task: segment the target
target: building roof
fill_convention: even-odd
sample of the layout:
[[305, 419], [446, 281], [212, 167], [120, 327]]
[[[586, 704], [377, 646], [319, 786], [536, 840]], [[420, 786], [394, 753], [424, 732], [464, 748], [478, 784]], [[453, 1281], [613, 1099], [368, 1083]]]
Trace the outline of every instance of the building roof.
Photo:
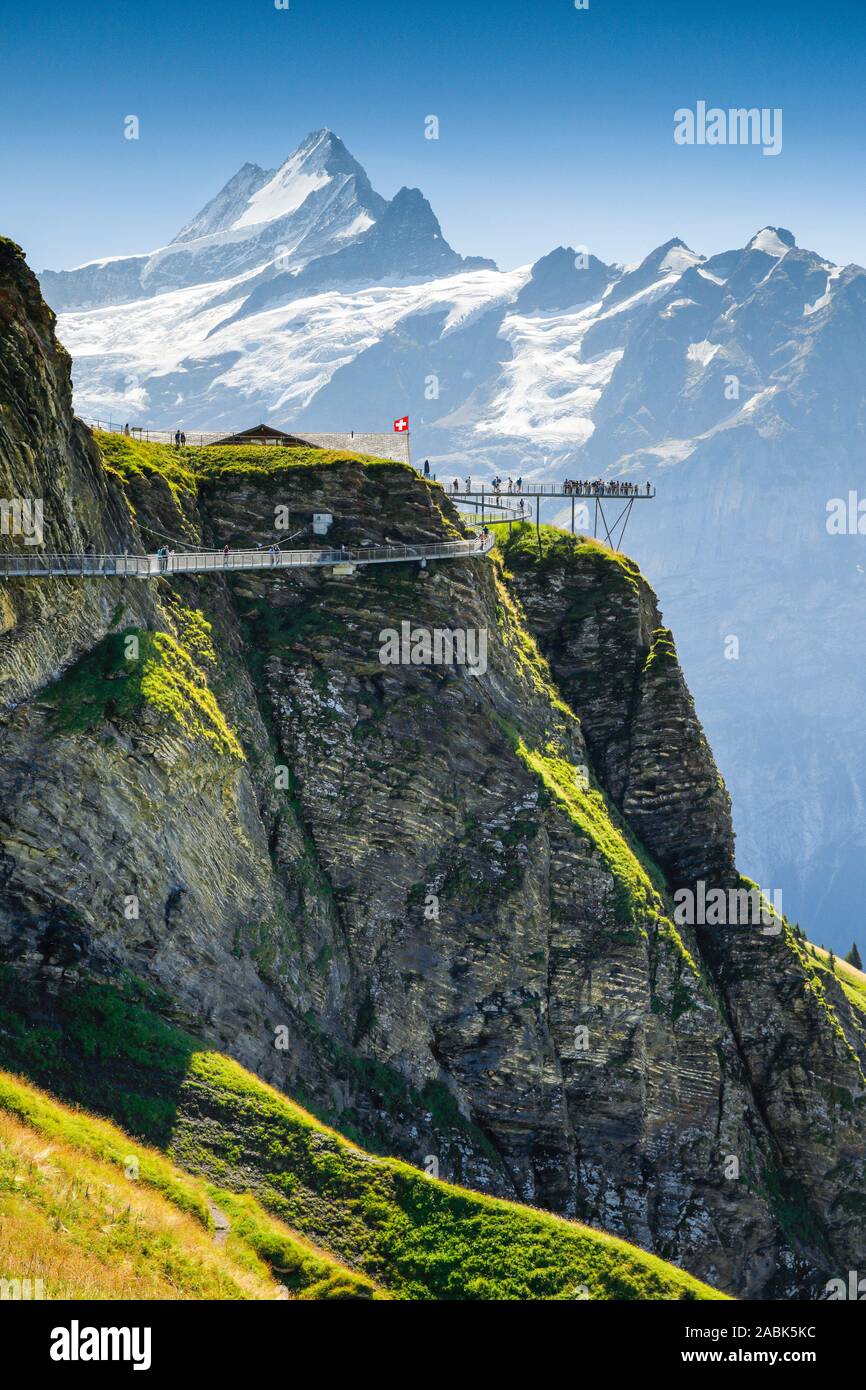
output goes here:
[[283, 445], [302, 446], [306, 444], [304, 440], [263, 423], [247, 430], [212, 441], [208, 447], [224, 445], [235, 445], [247, 443], [264, 443], [275, 442]]

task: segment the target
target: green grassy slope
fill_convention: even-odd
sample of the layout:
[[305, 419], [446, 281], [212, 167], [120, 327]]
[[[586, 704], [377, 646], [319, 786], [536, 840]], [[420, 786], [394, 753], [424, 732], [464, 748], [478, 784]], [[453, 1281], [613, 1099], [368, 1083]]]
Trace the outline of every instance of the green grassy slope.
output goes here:
[[[303, 1299], [382, 1297], [373, 1284], [301, 1240], [250, 1198], [240, 1198], [182, 1172], [162, 1155], [135, 1142], [114, 1125], [59, 1103], [19, 1078], [0, 1071], [0, 1279], [41, 1281], [46, 1299], [279, 1299], [280, 1286]], [[217, 1240], [217, 1223], [228, 1232]]]
[[[301, 1258], [294, 1246], [303, 1238], [358, 1271], [355, 1276], [303, 1266], [301, 1293], [321, 1283], [339, 1292], [345, 1278], [359, 1281], [341, 1296], [365, 1296], [378, 1284], [393, 1297], [416, 1299], [695, 1299], [723, 1297], [692, 1276], [622, 1240], [518, 1204], [490, 1198], [433, 1179], [404, 1162], [369, 1155], [224, 1055], [198, 1050], [194, 1042], [153, 1014], [133, 992], [95, 985], [63, 993], [60, 1013], [52, 1023], [26, 1022], [23, 992], [8, 970], [0, 982], [0, 1060], [16, 1071], [28, 1071], [68, 1096], [123, 1117], [127, 1127], [164, 1148], [169, 1158], [145, 1149], [115, 1127], [84, 1112], [69, 1112], [11, 1077], [0, 1078], [0, 1105], [53, 1140], [60, 1138], [99, 1160], [121, 1166], [131, 1152], [139, 1155], [141, 1180], [201, 1220], [206, 1197], [228, 1215], [238, 1238], [286, 1284], [285, 1269]], [[309, 1253], [309, 1260], [327, 1261], [328, 1256]]]
[[369, 466], [415, 473], [410, 465], [350, 451], [322, 449], [312, 446], [291, 448], [261, 445], [175, 448], [171, 445], [138, 440], [118, 434], [95, 431], [94, 435], [107, 465], [125, 481], [135, 477], [161, 477], [174, 489], [191, 493], [195, 492], [198, 481], [228, 474], [270, 474], [292, 468], [319, 467], [337, 463], [358, 463]]
[[840, 957], [835, 957], [831, 967], [830, 952], [824, 948], [808, 943], [808, 948], [816, 968], [824, 975], [834, 975], [850, 1003], [861, 1013], [866, 1014], [866, 973], [857, 969]]

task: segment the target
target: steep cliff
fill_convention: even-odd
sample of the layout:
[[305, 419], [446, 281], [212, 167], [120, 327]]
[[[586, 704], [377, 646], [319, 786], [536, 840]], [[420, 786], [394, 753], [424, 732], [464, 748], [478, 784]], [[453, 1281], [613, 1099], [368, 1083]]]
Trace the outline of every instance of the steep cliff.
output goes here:
[[[737, 887], [728, 802], [651, 591], [630, 562], [596, 547], [549, 535], [539, 555], [522, 532], [499, 558], [382, 566], [346, 576], [320, 569], [151, 581], [36, 581], [2, 586], [14, 621], [0, 643], [4, 759], [0, 777], [0, 948], [8, 1023], [0, 1035], [0, 1062], [37, 1067], [26, 1038], [56, 1036], [75, 1017], [57, 1084], [95, 1105], [123, 1106], [122, 1090], [107, 1084], [115, 1044], [72, 1006], [91, 987], [141, 991], [147, 1005], [215, 1044], [352, 1136], [489, 1192], [520, 1198], [624, 1235], [722, 1288], [751, 1296], [809, 1294], [863, 1256], [864, 1080], [863, 1023], [849, 997], [813, 965], [792, 930], [778, 922], [770, 932], [675, 925], [672, 890], [698, 881]], [[67, 366], [28, 272], [7, 245], [4, 266], [12, 362], [32, 359], [36, 390], [19, 406], [27, 373], [2, 376], [3, 405], [19, 433], [4, 439], [5, 488], [43, 488], [58, 547], [78, 548], [86, 519], [99, 547], [163, 535], [233, 547], [308, 528], [314, 511], [333, 514], [332, 543], [429, 540], [456, 534], [460, 523], [444, 493], [401, 465], [310, 450], [172, 450], [89, 434], [70, 419]], [[475, 667], [425, 661], [424, 631], [485, 635]], [[383, 659], [389, 637], [414, 632], [420, 661]], [[141, 1112], [160, 1108], [158, 1085]]]
[[632, 561], [595, 542], [582, 540], [577, 545], [569, 535], [545, 526], [538, 534], [523, 526], [504, 537], [503, 555], [529, 623], [564, 695], [579, 716], [596, 771], [607, 791], [676, 887], [702, 879], [716, 886], [735, 884], [734, 841], [729, 798], [700, 725], [676, 655], [672, 634], [664, 627], [655, 594]]
[[[16, 534], [15, 512], [5, 513], [0, 531], [0, 552], [13, 549], [80, 552], [91, 546], [95, 552], [140, 549], [130, 513], [121, 492], [105, 471], [98, 449], [85, 427], [71, 415], [70, 358], [54, 336], [55, 317], [42, 300], [37, 282], [24, 266], [22, 253], [12, 242], [0, 237], [0, 500], [28, 508], [30, 535]], [[107, 631], [121, 592], [118, 585], [86, 586], [61, 582], [54, 584], [3, 584], [0, 593], [0, 629], [4, 642], [0, 687], [3, 703], [10, 705], [38, 690], [48, 677]], [[149, 611], [148, 594], [135, 594], [137, 611]], [[38, 514], [42, 520], [38, 537], [35, 524]]]

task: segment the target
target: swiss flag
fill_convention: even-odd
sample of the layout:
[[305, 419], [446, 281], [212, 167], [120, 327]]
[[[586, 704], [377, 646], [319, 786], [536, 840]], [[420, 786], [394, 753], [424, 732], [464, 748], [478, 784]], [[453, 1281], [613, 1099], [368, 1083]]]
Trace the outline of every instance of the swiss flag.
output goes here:
[[406, 432], [409, 428], [409, 416], [404, 416], [394, 421], [394, 432]]

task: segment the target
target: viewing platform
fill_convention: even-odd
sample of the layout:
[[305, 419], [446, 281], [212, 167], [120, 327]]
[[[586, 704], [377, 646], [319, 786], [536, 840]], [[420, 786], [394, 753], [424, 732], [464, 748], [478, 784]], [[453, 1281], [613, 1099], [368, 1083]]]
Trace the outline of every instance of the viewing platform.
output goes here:
[[[532, 520], [531, 503], [535, 503], [535, 527], [540, 528], [542, 502], [571, 502], [571, 533], [589, 528], [589, 507], [593, 507], [592, 532], [594, 538], [603, 538], [612, 549], [620, 550], [634, 502], [654, 500], [656, 492], [652, 485], [613, 481], [581, 481], [521, 482], [519, 488], [513, 481], [510, 487], [485, 483], [474, 485], [470, 481], [461, 486], [457, 478], [449, 484], [442, 484], [447, 496], [456, 505], [473, 507], [472, 512], [464, 518], [472, 524], [500, 525]], [[578, 506], [585, 508], [585, 521], [578, 513]]]
[[[574, 485], [569, 487], [561, 481], [535, 483], [524, 483], [519, 487], [493, 489], [488, 483], [467, 487], [442, 484], [445, 491], [453, 501], [465, 500], [476, 503], [485, 500], [492, 503], [506, 503], [523, 498], [540, 498], [546, 500], [552, 498], [574, 499], [591, 501], [597, 498], [627, 501], [632, 500], [650, 500], [656, 497], [656, 490], [649, 485], [627, 484]], [[626, 486], [635, 490], [624, 492]]]

